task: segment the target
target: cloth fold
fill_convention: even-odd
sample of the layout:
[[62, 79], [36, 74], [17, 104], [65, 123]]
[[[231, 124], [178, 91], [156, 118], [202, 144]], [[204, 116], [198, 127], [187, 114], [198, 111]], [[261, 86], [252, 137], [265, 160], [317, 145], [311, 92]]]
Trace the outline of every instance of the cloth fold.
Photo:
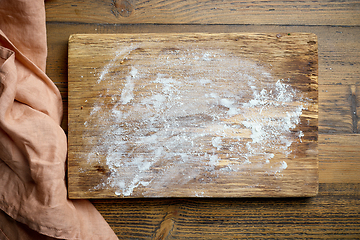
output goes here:
[[58, 89], [45, 73], [47, 49], [46, 44], [45, 14], [44, 1], [38, 0], [0, 0], [0, 131], [0, 210], [0, 239], [117, 239], [115, 234], [100, 214], [88, 200], [68, 200], [65, 178], [67, 147], [66, 135], [60, 126], [62, 115], [62, 99]]

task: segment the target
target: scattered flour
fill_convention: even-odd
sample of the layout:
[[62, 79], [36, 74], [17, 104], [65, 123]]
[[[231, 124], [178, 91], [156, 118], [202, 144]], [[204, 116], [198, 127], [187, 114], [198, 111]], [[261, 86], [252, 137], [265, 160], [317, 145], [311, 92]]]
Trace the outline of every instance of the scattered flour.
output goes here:
[[304, 137], [304, 133], [301, 131], [299, 131], [299, 139], [301, 143], [302, 141], [302, 137]]
[[130, 76], [126, 76], [126, 82], [121, 94], [121, 100], [122, 104], [126, 104], [130, 102], [133, 98], [134, 83], [137, 73], [137, 69], [133, 67], [130, 72]]
[[128, 47], [123, 47], [116, 51], [114, 57], [102, 70], [97, 81], [98, 84], [106, 78], [106, 80], [110, 80], [107, 78], [109, 74], [110, 73], [108, 72], [112, 70], [112, 68], [118, 64], [119, 64], [119, 60], [125, 59], [133, 50], [137, 48], [137, 46], [134, 46], [132, 45]]
[[[114, 58], [102, 70], [97, 82], [104, 87], [92, 109], [89, 117], [84, 124], [86, 127], [92, 125], [97, 127], [98, 141], [92, 140], [94, 132], [84, 132], [84, 136], [94, 147], [88, 155], [88, 162], [97, 162], [98, 157], [93, 153], [101, 153], [111, 173], [107, 180], [96, 187], [111, 187], [117, 189], [115, 194], [121, 196], [130, 196], [140, 185], [145, 189], [150, 183], [153, 192], [165, 185], [169, 188], [176, 187], [177, 181], [184, 183], [206, 179], [210, 181], [226, 171], [241, 171], [242, 166], [254, 164], [260, 167], [264, 165], [271, 166], [273, 175], [287, 169], [287, 162], [276, 163], [271, 161], [277, 154], [290, 155], [291, 145], [297, 137], [302, 141], [303, 133], [293, 131], [300, 122], [300, 117], [306, 105], [302, 95], [285, 80], [275, 80], [268, 70], [250, 61], [236, 57], [222, 49], [210, 49], [205, 53], [200, 49], [181, 49], [159, 53], [156, 59], [156, 67], [151, 72], [144, 66], [134, 63], [122, 68], [121, 74], [116, 75], [116, 70], [124, 58], [130, 59], [132, 52], [137, 47], [131, 46], [116, 52]], [[120, 82], [115, 86], [123, 86], [117, 91], [113, 90], [115, 81]], [[227, 162], [223, 162], [224, 157], [219, 158], [220, 154], [225, 154]], [[202, 191], [195, 196], [204, 196]]]
[[222, 146], [222, 138], [220, 137], [216, 137], [212, 139], [212, 145], [216, 148], [218, 149], [216, 150], [220, 150]]

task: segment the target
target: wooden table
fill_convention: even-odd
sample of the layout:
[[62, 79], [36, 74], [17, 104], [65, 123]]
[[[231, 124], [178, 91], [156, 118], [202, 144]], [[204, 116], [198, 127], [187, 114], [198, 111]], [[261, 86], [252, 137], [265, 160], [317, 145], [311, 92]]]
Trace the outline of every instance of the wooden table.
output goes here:
[[88, 1], [72, 0], [53, 0], [46, 2], [48, 42], [49, 51], [47, 73], [59, 88], [63, 96], [65, 113], [62, 126], [67, 132], [67, 45], [69, 34], [82, 33], [174, 33], [197, 32], [213, 33], [244, 32], [277, 32], [281, 33], [308, 32], [317, 34], [319, 51], [319, 193], [317, 197], [310, 198], [256, 199], [251, 198], [239, 199], [150, 199], [96, 200], [92, 201], [114, 230], [120, 239], [215, 239], [300, 237], [305, 238], [358, 238], [360, 234], [360, 134], [359, 115], [360, 101], [360, 1], [331, 2], [326, 0], [312, 1], [233, 1], [229, 0], [219, 1], [171, 0], [167, 1], [121, 0]]

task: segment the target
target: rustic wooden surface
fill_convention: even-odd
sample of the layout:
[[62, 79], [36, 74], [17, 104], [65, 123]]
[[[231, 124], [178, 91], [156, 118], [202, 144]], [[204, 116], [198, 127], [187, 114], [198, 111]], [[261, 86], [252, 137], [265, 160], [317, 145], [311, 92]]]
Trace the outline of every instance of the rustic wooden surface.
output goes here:
[[223, 34], [186, 33], [182, 34], [118, 34], [114, 35], [92, 34], [72, 35], [69, 40], [68, 74], [69, 84], [68, 185], [70, 198], [156, 197], [302, 197], [316, 195], [318, 186], [318, 89], [317, 76], [318, 72], [317, 37], [313, 34], [299, 33], [241, 34], [237, 33]]
[[[210, 11], [203, 11], [201, 24], [187, 24], [187, 11], [182, 11], [183, 22], [174, 22], [172, 16], [157, 15], [159, 19], [142, 24], [122, 24], [126, 17], [116, 17], [117, 24], [108, 24], [104, 19], [113, 17], [111, 9], [113, 1], [103, 1], [109, 8], [99, 8], [95, 1], [87, 1], [88, 12], [69, 21], [68, 16], [84, 1], [72, 1], [69, 7], [62, 1], [52, 0], [46, 2], [48, 20], [47, 25], [49, 54], [48, 59], [47, 72], [59, 88], [63, 96], [65, 113], [62, 125], [67, 132], [67, 44], [69, 36], [76, 33], [160, 33], [205, 32], [213, 33], [226, 32], [310, 32], [318, 35], [319, 49], [319, 192], [317, 197], [310, 198], [262, 199], [207, 199], [93, 200], [94, 204], [117, 234], [120, 239], [182, 239], [186, 238], [205, 239], [268, 238], [358, 238], [360, 234], [360, 157], [360, 134], [354, 123], [358, 123], [360, 73], [359, 69], [360, 55], [358, 50], [360, 46], [359, 1], [329, 2], [276, 2], [275, 15], [266, 7], [270, 2], [246, 2], [250, 8], [239, 8], [236, 12], [229, 10], [225, 13], [240, 16], [241, 21], [228, 24], [218, 20], [216, 24], [210, 24], [214, 16]], [[255, 6], [264, 11], [247, 19]], [[195, 11], [202, 11], [203, 7], [197, 5], [193, 8], [184, 1], [183, 3]], [[100, 20], [92, 20], [102, 11]], [[263, 13], [273, 14], [264, 20]], [[355, 103], [351, 89], [355, 87]], [[205, 6], [214, 3], [204, 1]], [[295, 7], [287, 8], [292, 3]], [[295, 9], [302, 6], [302, 11]], [[307, 18], [302, 14], [308, 12]], [[332, 5], [333, 10], [326, 7]], [[81, 7], [77, 12], [82, 13]], [[294, 20], [301, 19], [302, 23]], [[233, 21], [229, 18], [227, 22]]]
[[54, 21], [69, 22], [127, 24], [141, 23], [174, 24], [277, 24], [281, 25], [285, 24], [304, 25], [346, 25], [357, 26], [360, 20], [359, 12], [360, 4], [358, 1], [343, 1], [339, 2], [324, 0], [316, 1], [306, 0], [301, 2], [280, 0], [281, 1], [240, 1], [228, 0], [222, 1], [170, 0], [166, 1], [152, 0], [118, 0], [98, 1], [94, 0], [86, 1], [79, 1], [66, 0], [62, 1], [52, 1], [47, 5], [48, 21]]

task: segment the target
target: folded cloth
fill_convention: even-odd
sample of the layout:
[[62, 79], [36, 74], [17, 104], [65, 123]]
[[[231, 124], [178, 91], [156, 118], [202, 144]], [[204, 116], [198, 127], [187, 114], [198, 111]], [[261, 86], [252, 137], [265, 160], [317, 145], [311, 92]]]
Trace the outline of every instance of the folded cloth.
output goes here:
[[55, 238], [66, 239], [118, 239], [104, 219], [91, 203], [86, 200], [68, 200], [65, 178], [67, 147], [66, 135], [60, 126], [62, 115], [62, 100], [58, 89], [45, 73], [46, 57], [47, 53], [44, 0], [0, 0], [0, 169], [0, 223], [0, 239], [51, 239]]

